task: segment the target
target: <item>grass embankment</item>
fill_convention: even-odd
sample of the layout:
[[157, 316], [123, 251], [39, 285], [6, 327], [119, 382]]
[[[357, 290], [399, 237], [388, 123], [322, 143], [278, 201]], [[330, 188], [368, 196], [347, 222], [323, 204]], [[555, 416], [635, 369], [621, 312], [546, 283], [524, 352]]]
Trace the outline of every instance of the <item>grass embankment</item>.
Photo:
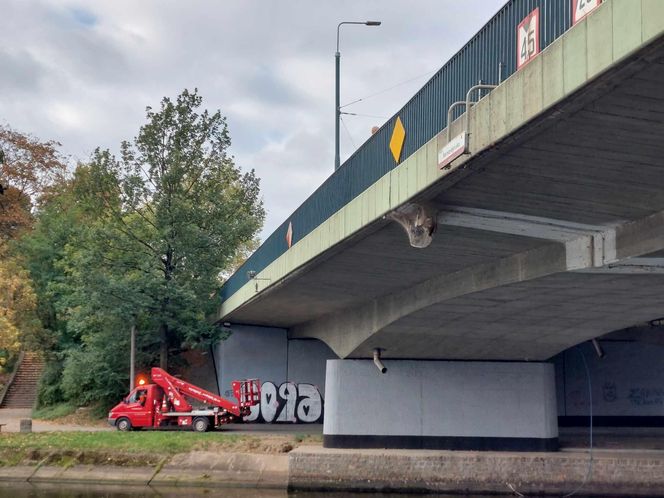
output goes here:
[[136, 466], [153, 466], [159, 464], [163, 458], [176, 454], [197, 451], [272, 453], [287, 453], [302, 442], [320, 442], [320, 436], [280, 435], [249, 435], [218, 432], [200, 433], [173, 431], [145, 431], [128, 433], [114, 432], [56, 432], [23, 434], [19, 433], [0, 433], [0, 465], [8, 466], [37, 463], [68, 466], [79, 463], [90, 464], [106, 464]]
[[107, 425], [106, 416], [108, 412], [108, 407], [101, 405], [95, 405], [84, 407], [77, 407], [76, 405], [67, 403], [56, 404], [37, 408], [32, 410], [32, 419], [51, 421], [61, 424], [72, 425], [106, 427]]
[[33, 409], [31, 418], [45, 420], [54, 420], [71, 415], [76, 412], [77, 408], [75, 405], [66, 403], [61, 403], [59, 404]]

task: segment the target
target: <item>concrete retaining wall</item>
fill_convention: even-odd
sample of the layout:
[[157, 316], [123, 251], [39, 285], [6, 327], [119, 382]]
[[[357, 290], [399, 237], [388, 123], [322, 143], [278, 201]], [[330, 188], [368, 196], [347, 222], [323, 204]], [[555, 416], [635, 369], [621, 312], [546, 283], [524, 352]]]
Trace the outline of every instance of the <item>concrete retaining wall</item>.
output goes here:
[[[578, 452], [552, 453], [494, 453], [398, 450], [351, 450], [307, 447], [298, 448], [289, 454], [289, 487], [295, 490], [316, 490], [424, 492], [515, 495], [513, 490], [527, 496], [540, 494], [558, 496], [569, 493], [581, 485], [589, 474], [589, 455]], [[580, 492], [579, 496], [664, 496], [664, 459], [656, 452], [650, 455], [614, 452], [607, 454], [595, 455], [592, 474]]]

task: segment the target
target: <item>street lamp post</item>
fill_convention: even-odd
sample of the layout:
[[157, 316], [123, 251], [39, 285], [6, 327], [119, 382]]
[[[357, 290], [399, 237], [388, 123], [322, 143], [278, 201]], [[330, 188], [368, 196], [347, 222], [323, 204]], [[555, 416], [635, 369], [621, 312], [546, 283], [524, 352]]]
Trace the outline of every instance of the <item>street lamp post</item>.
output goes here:
[[340, 113], [340, 62], [339, 39], [340, 27], [345, 24], [363, 25], [370, 26], [381, 26], [381, 21], [373, 21], [355, 22], [345, 21], [339, 23], [337, 27], [335, 62], [335, 171], [340, 167]]

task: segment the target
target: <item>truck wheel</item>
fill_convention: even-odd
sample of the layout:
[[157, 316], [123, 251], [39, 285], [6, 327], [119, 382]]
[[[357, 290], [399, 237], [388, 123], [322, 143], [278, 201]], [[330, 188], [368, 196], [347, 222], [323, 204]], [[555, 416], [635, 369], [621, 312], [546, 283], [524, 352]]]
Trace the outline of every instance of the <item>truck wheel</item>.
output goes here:
[[126, 432], [131, 430], [132, 426], [130, 420], [124, 417], [119, 419], [116, 423], [116, 427], [119, 431]]
[[193, 420], [192, 428], [193, 427], [194, 432], [206, 432], [208, 429], [209, 425], [209, 421], [207, 417], [198, 417]]

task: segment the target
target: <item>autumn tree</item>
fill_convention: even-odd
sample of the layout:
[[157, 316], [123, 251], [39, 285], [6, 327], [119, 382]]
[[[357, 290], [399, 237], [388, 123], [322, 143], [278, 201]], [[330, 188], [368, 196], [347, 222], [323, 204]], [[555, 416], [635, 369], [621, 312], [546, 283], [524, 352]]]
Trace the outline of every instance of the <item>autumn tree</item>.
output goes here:
[[40, 202], [53, 186], [62, 180], [66, 172], [66, 166], [58, 150], [59, 143], [52, 141], [43, 142], [36, 138], [9, 128], [0, 126], [0, 246], [5, 245], [9, 240], [14, 239], [30, 227], [33, 221], [33, 209], [36, 203]]
[[20, 347], [35, 347], [43, 340], [41, 323], [36, 313], [37, 303], [30, 276], [17, 252], [9, 243], [14, 242], [31, 228], [34, 219], [33, 215], [35, 205], [45, 198], [51, 188], [64, 177], [66, 170], [65, 165], [57, 149], [58, 144], [54, 142], [43, 142], [31, 136], [15, 131], [8, 127], [0, 127], [0, 369], [6, 360], [16, 353]]
[[36, 298], [28, 272], [24, 269], [17, 258], [9, 256], [6, 250], [0, 249], [0, 368], [4, 360], [17, 352], [22, 344], [35, 347], [40, 339], [39, 334], [42, 329], [41, 324], [36, 313]]

